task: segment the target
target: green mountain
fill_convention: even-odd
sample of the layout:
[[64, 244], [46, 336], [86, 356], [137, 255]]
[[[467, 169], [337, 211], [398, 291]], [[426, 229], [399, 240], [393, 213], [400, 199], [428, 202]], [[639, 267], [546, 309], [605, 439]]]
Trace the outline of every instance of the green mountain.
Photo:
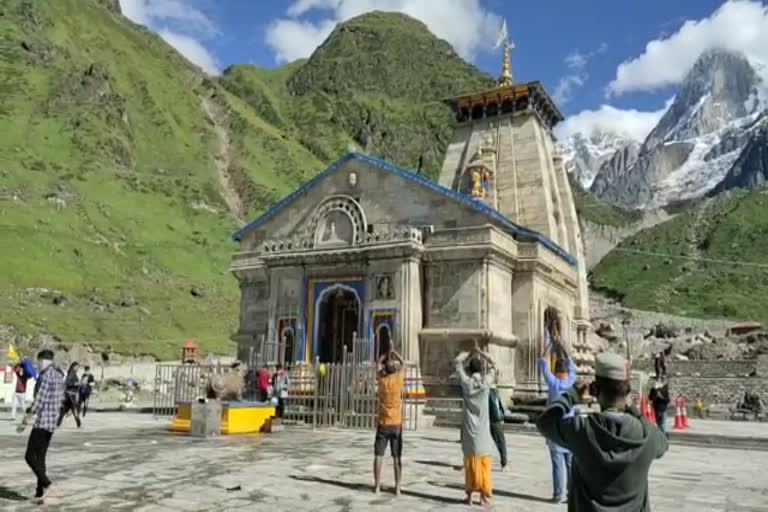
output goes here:
[[624, 241], [595, 268], [591, 277], [591, 285], [597, 290], [621, 299], [630, 307], [698, 317], [725, 317], [768, 321], [768, 198], [766, 189], [730, 193], [689, 206], [671, 220], [640, 232]]
[[435, 175], [452, 126], [448, 110], [438, 100], [455, 93], [486, 87], [491, 78], [459, 59], [448, 44], [432, 36], [421, 23], [401, 15], [373, 13], [342, 23], [312, 57], [271, 71], [235, 65], [218, 80], [209, 79], [154, 34], [121, 16], [116, 0], [3, 0], [0, 4], [0, 196], [0, 325], [12, 326], [24, 334], [51, 333], [66, 343], [78, 341], [129, 353], [174, 357], [183, 338], [193, 338], [208, 350], [229, 351], [239, 309], [237, 284], [228, 272], [229, 256], [236, 247], [228, 238], [235, 228], [334, 160], [351, 145], [413, 169], [421, 157], [425, 172]]
[[350, 145], [408, 168], [416, 168], [421, 158], [424, 173], [437, 177], [444, 152], [453, 130], [452, 116], [441, 100], [459, 93], [485, 89], [493, 83], [491, 77], [462, 60], [447, 42], [434, 37], [422, 22], [401, 14], [372, 12], [339, 24], [328, 38], [306, 62], [300, 61], [276, 70], [263, 70], [247, 65], [232, 66], [223, 73], [220, 82], [226, 89], [244, 99], [267, 120], [291, 133], [320, 160], [330, 162], [349, 149]]

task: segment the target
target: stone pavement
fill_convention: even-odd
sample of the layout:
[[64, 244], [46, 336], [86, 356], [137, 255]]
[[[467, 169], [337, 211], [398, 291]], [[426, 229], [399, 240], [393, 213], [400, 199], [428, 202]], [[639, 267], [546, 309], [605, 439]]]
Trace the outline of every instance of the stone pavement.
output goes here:
[[[388, 491], [377, 497], [370, 492], [373, 433], [335, 430], [316, 431], [287, 429], [276, 434], [198, 439], [166, 432], [167, 420], [154, 421], [150, 415], [104, 413], [88, 415], [83, 430], [75, 429], [70, 420], [54, 436], [48, 458], [50, 475], [59, 490], [42, 508], [19, 500], [33, 491], [34, 479], [23, 460], [27, 435], [17, 435], [10, 422], [0, 420], [0, 444], [4, 460], [0, 465], [0, 510], [14, 511], [33, 510], [186, 510], [353, 511], [398, 509], [417, 512], [443, 509], [464, 510], [460, 450], [457, 430], [435, 429], [405, 433], [404, 470], [404, 495], [395, 499]], [[765, 455], [748, 451], [672, 446], [669, 452], [653, 466], [650, 479], [651, 498], [654, 511], [768, 511], [768, 480], [765, 475]], [[507, 434], [512, 470], [505, 474], [493, 471], [496, 510], [564, 511], [567, 507], [544, 502], [551, 495], [549, 458], [543, 440], [531, 436]], [[387, 459], [384, 468], [384, 488], [392, 483], [391, 462]]]

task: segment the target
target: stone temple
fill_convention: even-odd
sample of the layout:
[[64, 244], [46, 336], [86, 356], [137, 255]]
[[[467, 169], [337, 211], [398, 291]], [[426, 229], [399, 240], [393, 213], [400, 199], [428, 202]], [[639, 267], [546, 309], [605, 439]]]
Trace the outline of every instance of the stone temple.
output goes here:
[[446, 100], [458, 121], [437, 183], [418, 174], [364, 154], [351, 152], [277, 203], [233, 236], [240, 245], [230, 266], [241, 287], [240, 326], [232, 338], [238, 342], [240, 359], [271, 345], [279, 349], [276, 359], [287, 363], [338, 362], [351, 356], [370, 362], [391, 339], [407, 360], [418, 366], [428, 395], [451, 394], [452, 360], [458, 352], [478, 345], [489, 352], [501, 369], [499, 388], [506, 397], [535, 398], [545, 390], [537, 365], [547, 336], [565, 346], [582, 374], [590, 374], [593, 360], [586, 336], [590, 327], [584, 251], [572, 193], [563, 162], [556, 152], [552, 129], [563, 117], [539, 82], [514, 83], [510, 74], [509, 46], [505, 47], [503, 71], [496, 87]]

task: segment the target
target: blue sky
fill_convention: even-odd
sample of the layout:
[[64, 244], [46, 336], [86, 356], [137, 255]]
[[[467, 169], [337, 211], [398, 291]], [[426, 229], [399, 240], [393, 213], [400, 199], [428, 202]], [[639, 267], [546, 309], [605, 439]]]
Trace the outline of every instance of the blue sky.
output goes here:
[[213, 75], [234, 63], [249, 63], [262, 67], [273, 67], [311, 53], [338, 21], [376, 8], [404, 12], [424, 21], [433, 32], [449, 41], [464, 58], [496, 76], [500, 67], [500, 54], [491, 50], [503, 18], [507, 20], [510, 38], [517, 44], [511, 59], [516, 80], [541, 80], [572, 125], [566, 129], [583, 131], [601, 123], [626, 128], [628, 134], [640, 139], [658, 119], [680, 80], [700, 52], [712, 46], [724, 46], [745, 52], [751, 59], [768, 62], [768, 10], [762, 0], [650, 0], [639, 2], [597, 0], [584, 2], [496, 0], [120, 0], [124, 13], [130, 18], [153, 29], [194, 62]]

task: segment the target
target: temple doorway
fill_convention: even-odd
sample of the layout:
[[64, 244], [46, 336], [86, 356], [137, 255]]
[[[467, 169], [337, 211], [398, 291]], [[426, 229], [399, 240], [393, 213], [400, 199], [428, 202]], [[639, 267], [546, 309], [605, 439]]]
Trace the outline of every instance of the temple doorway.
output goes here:
[[336, 287], [326, 292], [320, 300], [318, 311], [318, 349], [317, 353], [321, 362], [332, 363], [342, 362], [345, 351], [350, 352], [353, 346], [355, 334], [358, 330], [359, 323], [360, 305], [355, 294], [351, 291], [340, 287]]

